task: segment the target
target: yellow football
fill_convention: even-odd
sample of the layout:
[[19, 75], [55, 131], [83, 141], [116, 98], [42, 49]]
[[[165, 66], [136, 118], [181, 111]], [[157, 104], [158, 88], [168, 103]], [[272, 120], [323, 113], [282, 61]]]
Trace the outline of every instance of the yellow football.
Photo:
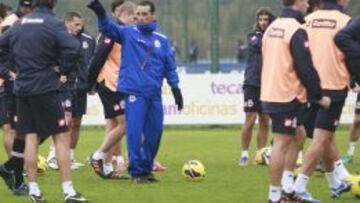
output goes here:
[[183, 165], [182, 169], [182, 173], [186, 180], [195, 181], [199, 181], [203, 180], [206, 174], [205, 166], [199, 161], [197, 160], [190, 160]]

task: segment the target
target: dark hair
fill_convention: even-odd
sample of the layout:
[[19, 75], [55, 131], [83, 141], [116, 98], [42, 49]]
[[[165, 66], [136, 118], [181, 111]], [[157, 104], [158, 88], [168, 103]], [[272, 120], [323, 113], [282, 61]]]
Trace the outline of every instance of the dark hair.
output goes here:
[[307, 14], [309, 14], [315, 11], [315, 8], [320, 8], [321, 4], [321, 0], [309, 0], [309, 7], [307, 11]]
[[339, 1], [337, 0], [322, 0], [323, 2], [327, 2], [336, 3]]
[[151, 13], [155, 13], [156, 10], [155, 5], [152, 1], [143, 0], [145, 1], [141, 1], [138, 5], [143, 6], [149, 6], [150, 7], [150, 11]]
[[33, 1], [34, 0], [19, 0], [19, 6], [24, 7], [32, 7]]
[[270, 8], [266, 7], [262, 7], [257, 10], [256, 15], [257, 21], [255, 25], [255, 29], [260, 30], [260, 27], [258, 21], [259, 17], [263, 15], [267, 15], [269, 18], [269, 26], [275, 19], [275, 15], [272, 13]]
[[64, 17], [64, 21], [73, 21], [73, 20], [75, 17], [80, 18], [82, 18], [82, 16], [79, 12], [73, 11], [69, 11], [71, 12], [67, 12]]
[[113, 13], [116, 9], [117, 8], [123, 4], [124, 2], [124, 0], [114, 0], [111, 4], [111, 10]]
[[294, 4], [296, 0], [283, 0], [283, 5], [286, 6], [290, 6], [294, 5]]
[[9, 8], [6, 4], [2, 3], [0, 3], [0, 16], [1, 18], [5, 18], [7, 16], [7, 12]]
[[263, 15], [268, 15], [269, 17], [274, 16], [272, 13], [270, 8], [266, 7], [262, 7], [258, 9], [256, 13], [256, 17], [258, 18]]
[[53, 9], [55, 6], [57, 2], [57, 0], [34, 0], [33, 5], [33, 7], [41, 6], [45, 6], [51, 8], [49, 9]]

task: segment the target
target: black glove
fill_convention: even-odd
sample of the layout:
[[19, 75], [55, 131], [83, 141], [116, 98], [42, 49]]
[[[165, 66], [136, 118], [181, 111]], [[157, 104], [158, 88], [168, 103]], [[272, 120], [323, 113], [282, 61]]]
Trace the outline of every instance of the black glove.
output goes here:
[[183, 98], [180, 88], [176, 87], [172, 87], [172, 89], [171, 89], [175, 100], [175, 104], [177, 105], [179, 111], [181, 111], [183, 108]]
[[99, 1], [100, 0], [91, 0], [87, 6], [89, 8], [94, 11], [96, 15], [100, 18], [102, 18], [106, 17], [106, 11], [103, 6]]

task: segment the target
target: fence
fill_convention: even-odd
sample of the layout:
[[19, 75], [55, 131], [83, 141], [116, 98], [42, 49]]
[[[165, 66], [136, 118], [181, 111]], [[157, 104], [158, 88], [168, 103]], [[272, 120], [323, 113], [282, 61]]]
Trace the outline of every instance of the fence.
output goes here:
[[[192, 50], [198, 53], [196, 57], [199, 60], [210, 60], [211, 50], [218, 51], [218, 58], [231, 60], [236, 63], [238, 41], [243, 42], [247, 33], [251, 30], [255, 20], [255, 13], [258, 8], [264, 6], [271, 7], [276, 15], [281, 9], [280, 4], [281, 0], [152, 0], [156, 3], [157, 9], [157, 17], [160, 29], [172, 39], [175, 44], [178, 55], [178, 61], [190, 61], [195, 59], [188, 56]], [[95, 17], [86, 7], [87, 0], [58, 0], [58, 4], [56, 8], [56, 12], [59, 17], [62, 17], [66, 11], [75, 10], [80, 11], [85, 17], [87, 21], [87, 29], [94, 34], [96, 34]], [[360, 15], [360, 5], [358, 0], [352, 0], [349, 8], [352, 15]], [[12, 5], [14, 9], [16, 8], [17, 0], [0, 0], [0, 2], [4, 2]], [[211, 46], [211, 39], [215, 42], [218, 34], [219, 46]], [[112, 0], [101, 0], [108, 9]], [[136, 2], [141, 0], [134, 0]]]

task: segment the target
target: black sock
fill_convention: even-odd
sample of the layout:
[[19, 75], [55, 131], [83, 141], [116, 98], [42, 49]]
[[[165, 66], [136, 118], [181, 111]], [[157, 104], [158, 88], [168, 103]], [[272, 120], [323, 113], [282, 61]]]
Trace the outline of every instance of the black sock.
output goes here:
[[15, 160], [14, 161], [16, 166], [14, 171], [15, 181], [15, 187], [17, 188], [23, 183], [24, 183], [23, 171], [24, 169], [24, 159], [22, 158], [15, 158]]
[[14, 172], [15, 180], [15, 186], [16, 188], [20, 186], [24, 181], [23, 173], [24, 165], [24, 157], [23, 159], [25, 147], [25, 143], [23, 140], [15, 139], [14, 142], [12, 150], [12, 156], [4, 165], [6, 170], [12, 171]]
[[14, 157], [11, 157], [9, 160], [4, 163], [4, 167], [7, 171], [12, 172], [14, 167]]

